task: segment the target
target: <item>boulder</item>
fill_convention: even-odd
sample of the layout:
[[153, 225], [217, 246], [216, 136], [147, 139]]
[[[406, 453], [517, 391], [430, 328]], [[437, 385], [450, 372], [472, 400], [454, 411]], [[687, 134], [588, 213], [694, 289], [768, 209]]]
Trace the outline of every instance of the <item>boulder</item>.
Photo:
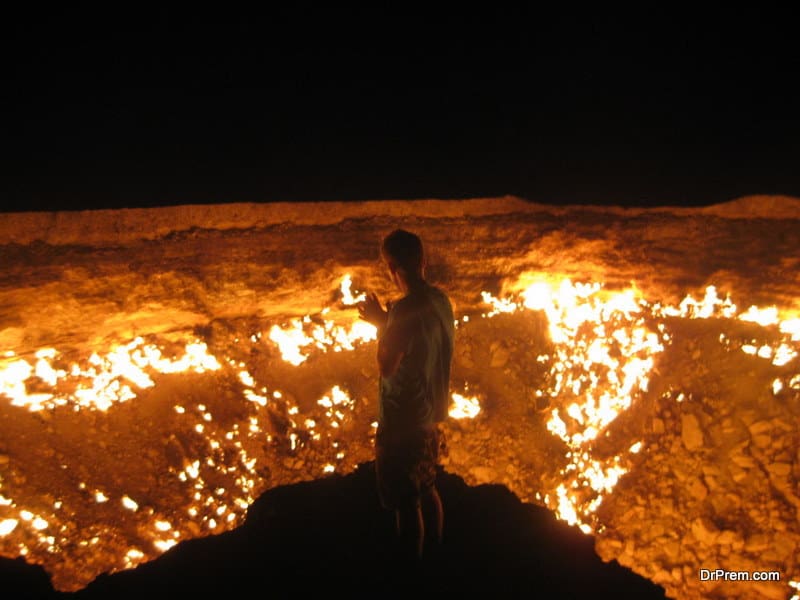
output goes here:
[[686, 413], [681, 416], [681, 438], [684, 446], [688, 451], [693, 451], [703, 447], [704, 443], [703, 433], [698, 419], [694, 414]]

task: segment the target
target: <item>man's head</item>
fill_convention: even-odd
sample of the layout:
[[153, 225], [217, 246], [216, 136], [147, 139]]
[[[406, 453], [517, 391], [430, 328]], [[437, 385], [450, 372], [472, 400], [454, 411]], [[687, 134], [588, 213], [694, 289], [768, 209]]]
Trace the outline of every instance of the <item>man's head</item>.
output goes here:
[[[417, 235], [402, 229], [396, 229], [384, 238], [381, 247], [381, 253], [395, 281], [401, 288], [406, 287], [409, 283], [423, 278], [425, 263], [425, 258], [421, 239]], [[398, 276], [402, 282], [403, 286], [398, 280]]]

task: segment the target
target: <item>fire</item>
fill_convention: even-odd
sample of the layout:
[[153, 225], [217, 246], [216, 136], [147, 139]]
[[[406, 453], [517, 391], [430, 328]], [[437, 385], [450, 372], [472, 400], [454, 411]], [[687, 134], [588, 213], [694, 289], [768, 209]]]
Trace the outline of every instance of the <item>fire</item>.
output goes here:
[[467, 397], [455, 392], [451, 394], [452, 403], [449, 412], [449, 416], [455, 419], [474, 419], [480, 411], [480, 405], [477, 397]]
[[[568, 463], [561, 472], [566, 482], [557, 489], [551, 507], [561, 519], [578, 526], [586, 533], [593, 531], [588, 519], [602, 501], [602, 493], [610, 493], [625, 471], [618, 456], [603, 462], [591, 459], [591, 443], [625, 410], [630, 407], [635, 395], [646, 390], [655, 355], [664, 350], [663, 341], [653, 328], [643, 302], [633, 288], [614, 293], [604, 293], [599, 283], [574, 283], [567, 278], [559, 282], [526, 274], [519, 280], [527, 282], [519, 294], [519, 300], [498, 300], [487, 292], [482, 292], [483, 300], [494, 308], [485, 316], [525, 309], [543, 311], [548, 319], [550, 337], [555, 346], [554, 355], [543, 359], [550, 362], [551, 388], [538, 390], [537, 396], [549, 395], [554, 400], [573, 399], [562, 413], [558, 408], [552, 409], [546, 427], [566, 444]], [[583, 500], [569, 490], [588, 488], [593, 491]]]
[[7, 518], [0, 521], [0, 538], [12, 533], [17, 526], [19, 520], [11, 518]]
[[341, 283], [342, 301], [343, 304], [348, 306], [358, 304], [366, 299], [366, 293], [363, 293], [353, 296], [351, 291], [352, 281], [349, 274], [345, 274]]
[[[636, 288], [608, 291], [598, 282], [575, 282], [526, 272], [503, 299], [484, 291], [480, 295], [488, 308], [483, 317], [540, 310], [546, 317], [552, 351], [533, 358], [549, 370], [531, 401], [547, 397], [552, 407], [546, 415], [546, 429], [564, 446], [558, 486], [536, 492], [559, 518], [589, 533], [603, 530], [595, 512], [631, 467], [631, 456], [646, 450], [644, 441], [631, 439], [619, 455], [600, 457], [595, 446], [615, 421], [646, 392], [659, 356], [670, 342], [669, 319], [733, 319], [771, 329], [769, 341], [719, 337], [724, 346], [784, 368], [797, 359], [800, 336], [800, 318], [773, 307], [751, 307], [740, 313], [732, 300], [709, 285], [697, 300], [689, 294], [676, 307], [647, 302]], [[112, 489], [93, 481], [82, 486], [94, 505], [113, 506], [130, 518], [147, 519], [145, 540], [117, 559], [127, 568], [168, 549], [181, 539], [234, 526], [247, 511], [262, 483], [255, 456], [241, 443], [248, 438], [269, 445], [265, 407], [286, 406], [287, 430], [285, 444], [293, 460], [307, 444], [325, 446], [325, 458], [312, 466], [312, 472], [322, 476], [342, 469], [344, 459], [353, 455], [341, 440], [359, 405], [345, 386], [334, 383], [314, 402], [314, 414], [305, 414], [278, 390], [267, 388], [259, 370], [250, 371], [244, 361], [222, 360], [235, 375], [250, 412], [241, 422], [227, 425], [209, 407], [183, 400], [174, 406], [174, 415], [199, 442], [191, 454], [181, 455], [169, 471], [187, 490], [187, 504], [180, 508], [180, 515], [148, 515], [149, 506], [137, 504], [141, 491]], [[42, 348], [30, 357], [7, 351], [0, 355], [0, 393], [11, 399], [11, 404], [32, 411], [62, 407], [106, 411], [155, 385], [155, 374], [215, 371], [224, 367], [200, 340], [186, 343], [180, 356], [166, 357], [164, 349], [139, 338], [75, 362], [54, 348]], [[261, 332], [247, 335], [253, 344], [273, 344], [285, 361], [297, 367], [320, 353], [351, 351], [378, 338], [375, 327], [359, 319], [352, 307], [367, 296], [355, 290], [349, 274], [338, 281], [343, 309], [332, 314], [330, 306], [282, 325], [273, 324], [265, 337]], [[0, 495], [0, 538], [33, 540], [16, 543], [19, 553], [56, 552], [67, 537], [57, 540], [47, 533], [58, 531], [62, 522], [57, 512], [39, 515]], [[451, 394], [450, 418], [462, 420], [483, 418], [492, 408], [466, 387]], [[780, 373], [770, 388], [775, 396], [800, 388], [800, 375]], [[77, 544], [102, 545], [102, 532], [95, 531]], [[462, 315], [457, 324], [470, 327], [470, 315]], [[688, 397], [682, 393], [675, 395], [676, 402]]]
[[653, 313], [662, 316], [677, 316], [685, 318], [718, 318], [737, 319], [741, 321], [754, 323], [766, 328], [775, 327], [782, 335], [782, 340], [776, 344], [756, 346], [752, 343], [743, 343], [740, 347], [743, 352], [770, 360], [776, 366], [784, 366], [799, 356], [792, 343], [800, 341], [800, 320], [795, 313], [780, 311], [775, 305], [763, 308], [752, 305], [744, 312], [737, 314], [737, 308], [728, 295], [724, 300], [720, 299], [714, 286], [707, 286], [704, 299], [701, 303], [695, 302], [689, 294], [680, 304], [679, 308], [654, 306]]
[[[715, 286], [708, 286], [700, 301], [689, 294], [676, 306], [649, 304], [634, 288], [615, 292], [604, 292], [600, 283], [574, 283], [566, 278], [560, 281], [541, 274], [525, 273], [510, 288], [519, 291], [516, 297], [499, 299], [484, 291], [481, 298], [493, 309], [482, 317], [525, 310], [543, 311], [548, 319], [550, 337], [555, 346], [554, 356], [543, 356], [536, 359], [550, 363], [550, 388], [537, 390], [537, 397], [550, 396], [559, 407], [552, 408], [546, 428], [565, 443], [567, 463], [561, 473], [566, 482], [545, 496], [547, 503], [560, 518], [588, 533], [596, 527], [591, 516], [602, 501], [603, 495], [610, 493], [626, 470], [622, 455], [601, 462], [592, 458], [592, 443], [641, 393], [646, 392], [656, 358], [671, 338], [662, 320], [666, 317], [739, 319], [768, 327], [777, 327], [784, 337], [779, 343], [758, 345], [743, 343], [740, 347], [743, 352], [771, 361], [774, 366], [785, 366], [799, 356], [792, 343], [800, 339], [800, 320], [793, 315], [782, 315], [776, 307], [761, 308], [753, 306], [737, 316], [737, 307], [728, 296], [721, 298]], [[784, 387], [783, 380], [773, 381], [772, 392], [777, 395]], [[643, 442], [637, 441], [628, 450], [632, 455], [641, 451]], [[787, 385], [796, 385], [800, 377], [796, 376]]]
[[[330, 311], [327, 307], [314, 316], [307, 315], [300, 319], [293, 319], [285, 328], [273, 324], [268, 336], [278, 347], [284, 360], [296, 367], [306, 361], [310, 355], [309, 348], [315, 347], [323, 351], [331, 349], [336, 352], [344, 350], [353, 350], [357, 345], [377, 339], [377, 329], [372, 325], [355, 317], [346, 327], [323, 317]], [[365, 292], [353, 297], [351, 289], [352, 282], [349, 275], [345, 275], [340, 284], [343, 305], [351, 306], [366, 299]]]
[[[36, 352], [37, 361], [34, 367], [24, 358], [16, 358], [0, 367], [0, 392], [11, 398], [11, 404], [35, 411], [69, 405], [78, 410], [85, 408], [106, 411], [115, 403], [129, 400], [137, 396], [130, 385], [140, 389], [148, 388], [155, 385], [149, 373], [175, 373], [187, 371], [202, 372], [219, 369], [220, 365], [216, 358], [208, 353], [206, 344], [198, 341], [187, 343], [180, 358], [164, 358], [161, 351], [155, 344], [145, 344], [143, 338], [138, 337], [129, 343], [117, 346], [103, 356], [95, 352], [86, 361], [74, 362], [66, 368], [61, 368], [58, 350], [50, 348], [42, 349]], [[38, 380], [55, 389], [51, 392], [30, 393], [27, 388]]]

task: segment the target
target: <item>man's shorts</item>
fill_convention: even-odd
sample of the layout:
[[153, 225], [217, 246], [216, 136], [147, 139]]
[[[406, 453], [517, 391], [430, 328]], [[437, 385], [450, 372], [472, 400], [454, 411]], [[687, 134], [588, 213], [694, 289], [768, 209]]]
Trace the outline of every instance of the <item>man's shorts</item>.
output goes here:
[[379, 427], [376, 436], [376, 474], [378, 490], [382, 504], [385, 508], [393, 510], [416, 507], [419, 503], [420, 498], [433, 490], [436, 478], [436, 469], [440, 453], [445, 449], [444, 431], [437, 425], [423, 429], [417, 429], [407, 432], [391, 432]]

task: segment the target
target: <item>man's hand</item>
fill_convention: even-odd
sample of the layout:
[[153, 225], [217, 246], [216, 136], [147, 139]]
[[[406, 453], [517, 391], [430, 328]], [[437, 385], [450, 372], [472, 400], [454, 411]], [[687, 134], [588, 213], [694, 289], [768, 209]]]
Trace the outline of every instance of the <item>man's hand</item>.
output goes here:
[[375, 293], [368, 294], [365, 300], [358, 305], [359, 315], [363, 319], [379, 328], [383, 328], [386, 324], [388, 313], [381, 305]]

